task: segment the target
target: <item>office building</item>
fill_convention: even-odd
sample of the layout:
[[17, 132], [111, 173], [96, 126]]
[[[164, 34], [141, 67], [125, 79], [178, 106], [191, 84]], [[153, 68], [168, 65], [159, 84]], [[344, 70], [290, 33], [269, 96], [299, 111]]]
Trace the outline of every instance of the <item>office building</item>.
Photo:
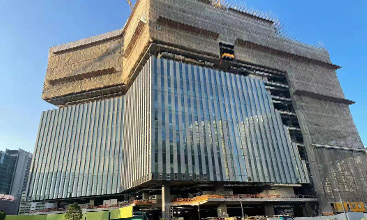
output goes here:
[[[344, 97], [336, 72], [340, 67], [331, 62], [327, 50], [307, 45], [288, 39], [281, 35], [274, 20], [208, 0], [138, 0], [124, 28], [100, 35], [51, 48], [42, 99], [59, 107], [42, 113], [27, 195], [29, 201], [51, 201], [60, 206], [69, 202], [89, 203], [94, 206], [102, 205], [104, 200], [114, 199], [134, 203], [136, 209], [146, 210], [154, 218], [183, 217], [187, 218], [225, 216], [291, 214], [297, 216], [306, 216], [332, 211], [333, 204], [342, 201], [366, 203], [367, 156], [349, 110], [350, 101]], [[191, 216], [192, 209], [199, 210]]]
[[6, 196], [2, 199], [2, 203], [16, 204], [14, 212], [17, 213], [17, 211], [22, 192], [26, 191], [28, 180], [30, 167], [32, 158], [32, 154], [21, 149], [17, 150], [11, 150], [7, 149], [4, 151], [0, 151], [0, 194], [7, 195], [11, 195], [10, 197], [6, 197]]

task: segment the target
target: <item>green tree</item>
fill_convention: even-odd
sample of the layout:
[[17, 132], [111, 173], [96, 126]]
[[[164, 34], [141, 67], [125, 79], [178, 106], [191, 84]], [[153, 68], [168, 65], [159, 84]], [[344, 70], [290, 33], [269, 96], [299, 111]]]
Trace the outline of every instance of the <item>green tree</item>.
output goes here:
[[64, 220], [81, 220], [83, 217], [82, 211], [80, 206], [76, 203], [69, 205], [65, 215], [64, 218]]
[[6, 217], [6, 213], [0, 210], [0, 220], [5, 220]]

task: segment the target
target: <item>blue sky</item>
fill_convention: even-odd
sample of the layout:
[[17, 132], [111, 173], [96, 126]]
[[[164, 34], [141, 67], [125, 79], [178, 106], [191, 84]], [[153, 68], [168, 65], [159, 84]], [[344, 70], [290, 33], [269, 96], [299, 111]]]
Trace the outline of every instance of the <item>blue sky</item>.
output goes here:
[[[42, 87], [47, 66], [48, 52], [49, 47], [114, 30], [123, 26], [130, 12], [130, 8], [125, 0], [65, 0], [61, 1], [43, 0], [26, 1], [22, 0], [1, 0], [0, 5], [0, 145], [0, 150], [20, 148], [33, 152], [41, 112], [55, 107], [41, 100]], [[320, 42], [329, 50], [332, 62], [343, 67], [337, 73], [346, 97], [357, 102], [351, 108], [352, 114], [363, 141], [367, 146], [367, 121], [365, 117], [367, 110], [367, 11], [367, 5], [365, 0], [342, 1], [338, 0], [313, 0], [305, 1], [283, 0], [249, 0], [244, 2], [248, 8], [271, 13], [281, 20], [288, 34], [293, 37], [305, 43], [316, 45]], [[238, 3], [244, 1], [236, 0], [231, 0]]]

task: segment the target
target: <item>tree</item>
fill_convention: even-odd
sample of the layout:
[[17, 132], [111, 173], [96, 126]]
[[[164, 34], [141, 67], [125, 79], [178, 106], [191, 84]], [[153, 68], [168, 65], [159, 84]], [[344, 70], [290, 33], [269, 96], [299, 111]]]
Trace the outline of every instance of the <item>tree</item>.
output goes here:
[[81, 220], [83, 217], [82, 211], [80, 206], [76, 203], [69, 205], [65, 215], [64, 218], [64, 220]]
[[5, 220], [6, 217], [6, 213], [0, 210], [0, 220]]

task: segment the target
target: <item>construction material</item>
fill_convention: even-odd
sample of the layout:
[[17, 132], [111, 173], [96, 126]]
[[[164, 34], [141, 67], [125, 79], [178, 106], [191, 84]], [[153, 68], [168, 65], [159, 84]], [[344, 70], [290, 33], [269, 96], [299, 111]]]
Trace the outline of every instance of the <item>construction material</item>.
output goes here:
[[341, 203], [334, 203], [332, 204], [334, 213], [352, 212], [366, 212], [366, 210], [363, 202], [345, 202]]

